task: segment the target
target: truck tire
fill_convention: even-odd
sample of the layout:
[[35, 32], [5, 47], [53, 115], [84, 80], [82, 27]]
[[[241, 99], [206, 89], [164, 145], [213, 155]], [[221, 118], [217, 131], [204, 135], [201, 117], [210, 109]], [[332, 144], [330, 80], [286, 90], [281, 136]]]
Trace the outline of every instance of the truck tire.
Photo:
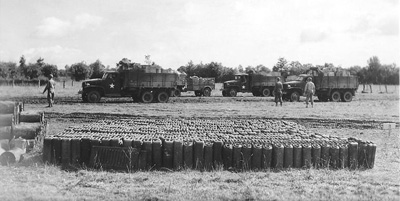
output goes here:
[[291, 93], [289, 97], [291, 102], [298, 102], [300, 98], [300, 96], [299, 92], [295, 91]]
[[180, 97], [181, 95], [181, 91], [179, 89], [175, 89], [173, 94], [175, 98], [176, 97]]
[[100, 93], [96, 90], [92, 90], [88, 92], [87, 95], [87, 101], [91, 103], [96, 103], [100, 101], [101, 97]]
[[222, 96], [225, 97], [227, 97], [228, 94], [227, 93], [224, 89], [222, 92]]
[[271, 94], [269, 89], [267, 88], [263, 88], [261, 92], [261, 96], [266, 97], [270, 96]]
[[236, 97], [237, 95], [237, 90], [235, 88], [231, 88], [229, 91], [228, 95], [231, 97]]
[[163, 91], [162, 91], [158, 93], [157, 96], [157, 102], [164, 103], [168, 102], [169, 98], [169, 96], [167, 92]]
[[339, 91], [336, 91], [332, 92], [332, 93], [330, 97], [331, 101], [335, 102], [339, 102], [341, 98], [341, 96]]
[[152, 92], [150, 91], [145, 91], [141, 94], [140, 98], [141, 102], [145, 103], [149, 103], [153, 102], [154, 96]]
[[203, 94], [206, 98], [207, 97], [211, 96], [211, 89], [210, 88], [206, 88], [203, 90]]
[[341, 96], [341, 100], [344, 102], [351, 102], [353, 97], [352, 93], [350, 92], [352, 91], [345, 91]]

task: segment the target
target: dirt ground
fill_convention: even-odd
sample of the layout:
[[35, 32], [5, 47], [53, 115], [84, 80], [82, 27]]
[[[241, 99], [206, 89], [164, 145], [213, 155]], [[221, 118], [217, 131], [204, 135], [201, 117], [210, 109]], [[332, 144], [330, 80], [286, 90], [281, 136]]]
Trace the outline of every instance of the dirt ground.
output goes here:
[[[299, 102], [284, 102], [283, 107], [276, 107], [272, 97], [253, 97], [246, 93], [234, 98], [221, 96], [219, 91], [214, 91], [211, 97], [196, 97], [191, 93], [184, 93], [182, 97], [171, 98], [167, 104], [150, 104], [134, 103], [128, 98], [103, 98], [101, 102], [95, 104], [83, 103], [77, 94], [60, 93], [56, 98], [55, 106], [47, 109], [45, 96], [35, 95], [4, 95], [2, 99], [24, 101], [26, 110], [43, 110], [49, 123], [49, 132], [53, 134], [58, 133], [70, 126], [85, 124], [102, 119], [110, 119], [144, 117], [152, 117], [231, 118], [267, 118], [286, 119], [298, 122], [314, 132], [341, 137], [355, 137], [376, 143], [377, 147], [376, 163], [373, 169], [360, 171], [338, 170], [288, 170], [273, 172], [234, 172], [224, 171], [202, 172], [189, 170], [178, 172], [164, 172], [160, 171], [129, 173], [98, 171], [79, 169], [75, 171], [63, 171], [60, 167], [41, 163], [40, 152], [33, 155], [30, 160], [18, 165], [0, 167], [0, 184], [7, 187], [0, 190], [0, 200], [51, 200], [80, 200], [84, 199], [95, 200], [143, 200], [265, 200], [400, 200], [400, 168], [399, 97], [398, 93], [357, 93], [351, 103], [315, 102], [314, 108], [305, 108], [304, 98]], [[395, 122], [398, 127], [393, 130], [382, 130], [381, 125], [385, 122]]]

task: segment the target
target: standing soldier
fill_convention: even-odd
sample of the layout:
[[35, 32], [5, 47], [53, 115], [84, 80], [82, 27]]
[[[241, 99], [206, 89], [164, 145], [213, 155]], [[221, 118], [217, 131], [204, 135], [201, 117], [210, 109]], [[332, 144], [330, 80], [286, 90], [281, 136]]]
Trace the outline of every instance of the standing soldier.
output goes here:
[[49, 76], [49, 80], [43, 92], [43, 95], [46, 91], [48, 92], [47, 95], [47, 99], [49, 104], [48, 107], [52, 107], [53, 105], [54, 100], [55, 84], [56, 84], [54, 80], [53, 81], [53, 76], [51, 73]]
[[276, 106], [278, 106], [278, 102], [280, 102], [280, 106], [282, 106], [282, 95], [283, 85], [281, 81], [280, 82], [280, 77], [277, 77], [277, 80], [275, 84], [274, 91], [273, 91], [274, 93]]
[[306, 97], [306, 108], [308, 108], [308, 101], [310, 100], [312, 108], [313, 106], [313, 96], [315, 92], [315, 86], [313, 82], [312, 83], [312, 79], [310, 76], [308, 79], [307, 77], [307, 82], [305, 86], [304, 92]]

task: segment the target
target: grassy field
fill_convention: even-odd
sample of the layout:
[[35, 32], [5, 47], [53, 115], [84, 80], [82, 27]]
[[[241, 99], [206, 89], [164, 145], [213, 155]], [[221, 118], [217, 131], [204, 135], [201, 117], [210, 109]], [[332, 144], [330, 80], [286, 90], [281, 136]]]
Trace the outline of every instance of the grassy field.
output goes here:
[[[160, 171], [124, 173], [93, 170], [82, 167], [72, 170], [62, 170], [61, 167], [42, 163], [40, 151], [30, 154], [18, 165], [0, 166], [0, 200], [400, 200], [400, 128], [390, 131], [378, 128], [364, 129], [355, 126], [345, 127], [320, 124], [316, 126], [303, 124], [313, 131], [333, 136], [348, 137], [356, 137], [376, 143], [378, 147], [374, 169], [352, 171], [348, 170], [308, 169], [303, 170], [293, 169], [277, 171], [255, 172], [233, 172], [220, 170], [209, 172], [186, 170], [178, 172]], [[220, 91], [215, 90], [210, 98], [196, 97], [191, 93], [185, 93], [184, 97], [172, 98], [168, 104], [147, 104], [133, 103], [128, 99], [105, 99], [99, 104], [85, 104], [81, 102], [77, 93], [81, 85], [75, 83], [74, 87], [69, 86], [64, 89], [57, 89], [56, 105], [52, 108], [44, 108], [46, 104], [45, 95], [38, 94], [44, 89], [36, 87], [19, 87], [14, 88], [0, 87], [0, 98], [10, 100], [26, 100], [26, 110], [41, 110], [45, 112], [49, 122], [49, 132], [57, 133], [69, 126], [83, 124], [99, 118], [114, 118], [126, 114], [128, 119], [136, 116], [178, 117], [182, 116], [189, 117], [217, 118], [221, 117], [238, 118], [291, 118], [346, 119], [363, 121], [368, 120], [399, 122], [399, 98], [398, 87], [391, 86], [391, 93], [379, 93], [379, 86], [374, 86], [373, 93], [357, 93], [353, 101], [349, 103], [330, 103], [316, 102], [314, 108], [305, 108], [304, 99], [296, 103], [285, 102], [283, 107], [274, 107], [273, 98], [253, 97], [248, 94], [241, 94], [235, 98], [221, 97]]]

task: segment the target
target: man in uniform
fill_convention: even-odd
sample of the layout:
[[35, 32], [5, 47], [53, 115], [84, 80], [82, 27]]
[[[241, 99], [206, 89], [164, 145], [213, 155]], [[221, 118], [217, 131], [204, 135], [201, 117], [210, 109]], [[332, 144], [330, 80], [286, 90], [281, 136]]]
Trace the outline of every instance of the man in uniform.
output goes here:
[[280, 102], [280, 106], [282, 106], [282, 95], [283, 85], [281, 81], [280, 82], [280, 77], [277, 77], [277, 80], [275, 84], [274, 91], [273, 91], [274, 93], [276, 106], [278, 106], [278, 102]]
[[53, 76], [51, 73], [49, 76], [49, 80], [43, 92], [43, 95], [47, 90], [47, 99], [49, 104], [48, 107], [52, 107], [53, 105], [54, 100], [55, 84], [56, 84], [54, 80], [53, 81]]
[[312, 79], [310, 76], [308, 79], [307, 77], [307, 82], [305, 86], [304, 92], [306, 97], [306, 108], [308, 108], [308, 103], [310, 99], [311, 105], [313, 108], [313, 96], [315, 92], [315, 86], [313, 82], [312, 83]]

